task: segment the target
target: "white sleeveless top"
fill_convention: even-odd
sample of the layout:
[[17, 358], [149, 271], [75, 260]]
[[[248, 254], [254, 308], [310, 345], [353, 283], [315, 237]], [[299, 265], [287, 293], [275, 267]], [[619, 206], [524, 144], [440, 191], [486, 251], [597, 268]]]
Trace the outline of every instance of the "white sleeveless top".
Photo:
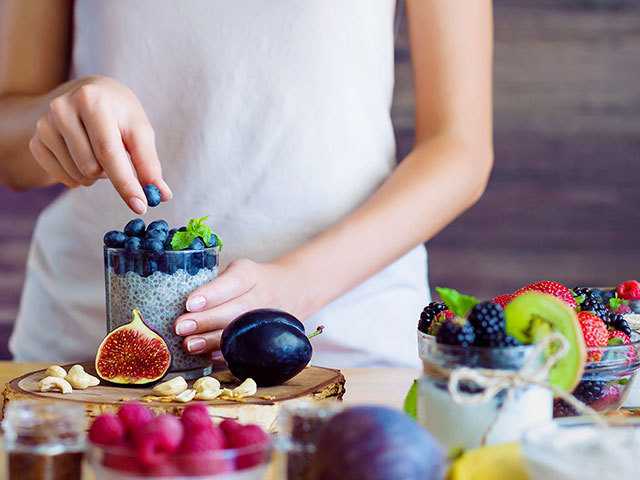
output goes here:
[[[323, 0], [235, 1], [111, 0], [107, 2], [76, 0], [72, 74], [76, 77], [98, 74], [113, 77], [130, 87], [140, 99], [155, 130], [159, 157], [175, 199], [147, 212], [145, 222], [164, 217], [172, 225], [182, 225], [190, 217], [210, 215], [210, 224], [224, 238], [223, 264], [242, 257], [265, 262], [297, 246], [354, 210], [378, 188], [395, 166], [395, 146], [390, 114], [394, 76], [393, 40], [394, 0]], [[105, 332], [102, 236], [106, 230], [121, 228], [133, 216], [107, 180], [90, 187], [67, 191], [40, 215], [34, 234], [19, 317], [10, 345], [17, 360], [62, 362], [91, 358]], [[324, 323], [326, 333], [314, 340], [315, 362], [345, 367], [375, 361], [416, 365], [415, 331], [419, 312], [428, 300], [425, 250], [421, 246], [307, 320], [309, 330]], [[380, 227], [379, 243], [394, 234]], [[331, 270], [318, 282], [331, 282]]]

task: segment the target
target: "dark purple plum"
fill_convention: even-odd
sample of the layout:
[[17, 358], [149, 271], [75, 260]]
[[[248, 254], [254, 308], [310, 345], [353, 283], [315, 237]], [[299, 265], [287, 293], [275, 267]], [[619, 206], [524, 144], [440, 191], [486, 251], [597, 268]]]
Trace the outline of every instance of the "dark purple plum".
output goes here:
[[259, 386], [270, 386], [282, 384], [302, 371], [311, 359], [312, 347], [301, 322], [292, 315], [283, 311], [271, 309], [258, 309], [246, 313], [235, 319], [224, 329], [221, 339], [221, 350], [229, 368], [235, 377], [241, 380], [253, 378]]
[[402, 412], [387, 407], [375, 406], [356, 406], [345, 410], [331, 418], [321, 431], [316, 446], [316, 452], [311, 460], [309, 480], [442, 480], [445, 466], [445, 456], [442, 448], [431, 434]]

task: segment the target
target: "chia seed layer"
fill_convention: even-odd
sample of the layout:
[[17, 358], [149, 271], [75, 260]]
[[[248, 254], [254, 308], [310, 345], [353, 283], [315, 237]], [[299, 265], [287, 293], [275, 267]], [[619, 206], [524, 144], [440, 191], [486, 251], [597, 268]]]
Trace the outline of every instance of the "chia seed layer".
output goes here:
[[204, 368], [211, 365], [210, 354], [192, 355], [185, 352], [182, 345], [183, 337], [176, 335], [174, 331], [174, 322], [177, 317], [186, 312], [185, 305], [188, 295], [197, 288], [213, 280], [218, 275], [218, 266], [211, 268], [200, 268], [195, 275], [188, 273], [185, 269], [180, 269], [171, 274], [156, 271], [148, 276], [142, 276], [130, 270], [123, 274], [117, 274], [111, 266], [105, 270], [107, 314], [107, 329], [110, 331], [130, 321], [132, 309], [136, 308], [141, 311], [146, 324], [164, 338], [170, 350], [172, 357], [170, 372]]

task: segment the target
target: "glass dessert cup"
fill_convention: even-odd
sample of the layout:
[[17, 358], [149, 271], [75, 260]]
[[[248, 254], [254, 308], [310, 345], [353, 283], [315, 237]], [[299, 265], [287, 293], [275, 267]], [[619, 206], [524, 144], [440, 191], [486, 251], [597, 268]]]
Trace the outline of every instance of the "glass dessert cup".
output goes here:
[[235, 449], [227, 449], [189, 454], [173, 454], [160, 463], [151, 467], [141, 466], [135, 451], [120, 447], [102, 447], [89, 443], [86, 455], [97, 480], [135, 480], [139, 479], [186, 480], [198, 479], [203, 480], [258, 480], [264, 478], [271, 462], [272, 444], [268, 442]]
[[[482, 445], [515, 441], [531, 426], [551, 419], [553, 394], [546, 388], [535, 385], [527, 385], [499, 392], [496, 396], [478, 404], [457, 404], [448, 391], [449, 372], [460, 367], [488, 369], [514, 372], [520, 370], [534, 353], [533, 345], [495, 348], [450, 346], [436, 343], [435, 337], [418, 332], [419, 351], [424, 373], [419, 383], [417, 410], [418, 421], [426, 428], [447, 448], [475, 448]], [[482, 388], [472, 382], [460, 385], [465, 393], [482, 393]], [[533, 364], [542, 366], [545, 358], [541, 355]]]
[[593, 417], [584, 416], [578, 417], [557, 419], [532, 428], [522, 438], [522, 452], [531, 480], [572, 480], [576, 479], [587, 480], [601, 480], [605, 478], [615, 478], [619, 480], [634, 480], [638, 478], [638, 458], [640, 458], [640, 420], [622, 417], [607, 417], [608, 426], [604, 427], [594, 421]]
[[211, 373], [211, 359], [209, 354], [197, 355], [186, 354], [183, 347], [183, 337], [176, 335], [174, 329], [174, 322], [177, 317], [186, 312], [185, 305], [188, 295], [197, 288], [213, 280], [218, 275], [219, 249], [215, 247], [197, 250], [166, 251], [159, 253], [147, 251], [129, 252], [124, 249], [104, 247], [104, 258], [107, 332], [131, 321], [131, 313], [134, 308], [140, 310], [147, 326], [162, 336], [169, 348], [172, 358], [169, 373], [179, 374], [188, 379], [196, 378]]
[[[640, 333], [632, 332], [630, 345], [612, 345], [604, 347], [587, 347], [587, 361], [581, 381], [573, 392], [574, 396], [598, 412], [608, 412], [618, 409], [625, 401], [629, 394], [631, 385], [640, 366]], [[574, 409], [557, 398], [554, 402], [554, 417], [574, 416], [579, 414]]]

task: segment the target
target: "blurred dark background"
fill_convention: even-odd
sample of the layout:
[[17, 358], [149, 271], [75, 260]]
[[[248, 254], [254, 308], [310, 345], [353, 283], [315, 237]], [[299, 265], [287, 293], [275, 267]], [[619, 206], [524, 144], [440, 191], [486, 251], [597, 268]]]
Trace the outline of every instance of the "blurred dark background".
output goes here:
[[[608, 285], [640, 275], [640, 214], [640, 107], [640, 0], [496, 0], [495, 105], [495, 167], [488, 190], [481, 201], [429, 243], [431, 286], [446, 285], [485, 297], [513, 290], [527, 282], [540, 279], [554, 279], [573, 285]], [[39, 211], [61, 191], [58, 187], [18, 194], [0, 188], [0, 350], [0, 358], [7, 358], [6, 342], [17, 311], [31, 232]], [[397, 90], [393, 113], [397, 132], [399, 155], [408, 152], [413, 140], [413, 108], [409, 52], [405, 32], [401, 32], [397, 47]]]

